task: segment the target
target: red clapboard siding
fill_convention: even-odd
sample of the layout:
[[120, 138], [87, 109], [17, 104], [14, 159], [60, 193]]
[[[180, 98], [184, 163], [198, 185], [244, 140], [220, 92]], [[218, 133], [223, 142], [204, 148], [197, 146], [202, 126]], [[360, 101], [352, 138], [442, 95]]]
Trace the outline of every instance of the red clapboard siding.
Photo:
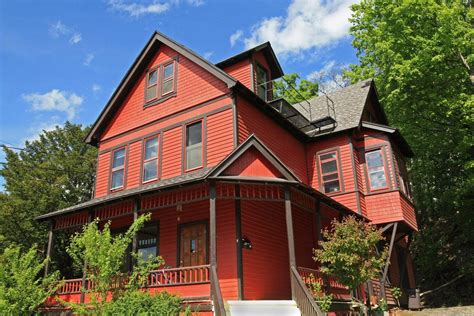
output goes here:
[[102, 151], [106, 150], [118, 145], [129, 142], [147, 135], [158, 133], [160, 130], [167, 129], [171, 126], [181, 124], [203, 117], [204, 114], [209, 112], [218, 110], [226, 107], [230, 107], [232, 103], [232, 98], [227, 97], [211, 102], [207, 103], [203, 106], [197, 106], [184, 112], [179, 113], [175, 113], [167, 117], [158, 119], [156, 122], [153, 122], [142, 127], [127, 131], [125, 134], [110, 138], [101, 141], [99, 149]]
[[162, 139], [163, 143], [162, 160], [162, 179], [170, 178], [177, 175], [181, 174], [182, 162], [182, 146], [183, 128], [180, 126], [164, 132]]
[[371, 195], [366, 196], [367, 210], [369, 219], [373, 221], [375, 224], [391, 222], [401, 220], [403, 220], [403, 215], [400, 204], [400, 197], [398, 191], [392, 191], [394, 192]]
[[98, 197], [106, 195], [108, 192], [108, 183], [110, 164], [111, 153], [109, 152], [99, 155], [98, 160], [96, 180], [96, 183], [95, 196]]
[[208, 166], [213, 166], [217, 164], [233, 150], [234, 145], [233, 114], [233, 110], [230, 109], [225, 111], [212, 115], [207, 118], [207, 162]]
[[251, 59], [246, 59], [241, 61], [227, 67], [223, 69], [224, 71], [246, 86], [247, 88], [252, 89], [252, 84], [251, 82], [253, 74], [251, 73], [250, 60]]
[[415, 211], [413, 204], [408, 200], [406, 196], [399, 192], [400, 197], [400, 201], [403, 214], [405, 221], [409, 223], [410, 226], [416, 230], [418, 230], [417, 227], [417, 223]]
[[303, 183], [307, 183], [307, 179], [306, 168], [304, 159], [305, 151], [304, 145], [285, 129], [262, 112], [243, 98], [238, 97], [237, 103], [238, 119], [238, 139], [240, 144], [253, 133], [272, 151], [282, 160], [285, 165], [291, 169], [299, 178]]
[[315, 215], [311, 213], [293, 205], [292, 208], [294, 234], [295, 250], [296, 262], [297, 266], [315, 269], [317, 268], [316, 262], [312, 259], [313, 255], [313, 250], [316, 246], [317, 236], [315, 219]]
[[224, 175], [237, 176], [246, 176], [267, 177], [278, 178], [282, 177], [281, 173], [259, 152], [256, 149], [252, 148], [248, 150], [223, 172]]
[[128, 159], [127, 182], [127, 188], [131, 188], [136, 187], [140, 184], [141, 163], [142, 147], [142, 141], [137, 141], [130, 144], [129, 147]]
[[289, 274], [288, 247], [286, 235], [286, 227], [284, 206], [283, 202], [251, 201], [242, 201], [241, 205], [242, 211], [242, 235], [248, 238], [252, 243], [252, 250], [243, 249], [244, 298], [247, 300], [272, 299], [291, 299], [290, 282]]
[[106, 139], [114, 135], [131, 130], [139, 126], [170, 114], [180, 111], [228, 92], [228, 88], [224, 83], [202, 68], [183, 56], [178, 56], [178, 53], [163, 44], [150, 63], [148, 68], [161, 64], [174, 58], [179, 57], [177, 64], [177, 96], [157, 105], [146, 108], [144, 108], [144, 97], [146, 72], [144, 72], [133, 88], [117, 113], [111, 121], [107, 129], [102, 136], [101, 140]]

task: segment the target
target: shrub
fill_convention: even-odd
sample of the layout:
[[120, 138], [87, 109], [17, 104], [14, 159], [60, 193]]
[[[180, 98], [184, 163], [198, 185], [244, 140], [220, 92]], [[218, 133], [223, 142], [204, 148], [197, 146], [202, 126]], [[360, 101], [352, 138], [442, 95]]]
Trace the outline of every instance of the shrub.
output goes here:
[[159, 316], [178, 315], [181, 309], [181, 304], [182, 300], [178, 297], [165, 292], [158, 293], [152, 295], [147, 292], [134, 290], [127, 292], [121, 297], [106, 304], [104, 311], [104, 315], [128, 315], [132, 314], [137, 316], [154, 315]]

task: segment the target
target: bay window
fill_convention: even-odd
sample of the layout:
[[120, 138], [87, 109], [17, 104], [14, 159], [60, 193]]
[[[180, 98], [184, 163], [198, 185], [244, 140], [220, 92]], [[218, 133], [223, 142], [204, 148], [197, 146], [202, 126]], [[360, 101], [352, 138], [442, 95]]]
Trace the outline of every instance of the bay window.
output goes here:
[[370, 151], [365, 154], [367, 170], [369, 181], [370, 189], [373, 190], [383, 189], [387, 187], [387, 179], [384, 160], [382, 153], [382, 149], [378, 149], [376, 150]]
[[333, 193], [341, 191], [341, 185], [338, 160], [338, 151], [331, 151], [319, 155], [319, 160], [321, 180], [321, 186], [325, 194], [326, 193]]

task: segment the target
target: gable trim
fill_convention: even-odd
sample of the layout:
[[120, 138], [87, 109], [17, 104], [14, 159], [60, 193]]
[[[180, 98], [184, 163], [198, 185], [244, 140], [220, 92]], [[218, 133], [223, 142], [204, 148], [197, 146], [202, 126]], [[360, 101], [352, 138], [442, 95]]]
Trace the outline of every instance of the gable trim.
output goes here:
[[[301, 182], [299, 178], [275, 155], [253, 134], [241, 144], [223, 160], [217, 165], [214, 168], [208, 176], [210, 178], [226, 178], [228, 179], [236, 177], [226, 176], [220, 175], [249, 149], [253, 147], [279, 171], [285, 179], [280, 181]], [[245, 177], [239, 177], [237, 178], [245, 179]]]
[[156, 44], [162, 44], [169, 47], [204, 69], [225, 83], [229, 89], [234, 86], [238, 82], [232, 77], [188, 48], [176, 42], [158, 31], [155, 31], [149, 40], [123, 78], [97, 119], [92, 126], [90, 131], [86, 137], [85, 142], [93, 145], [97, 145], [99, 134], [106, 128], [102, 128], [106, 120], [115, 114], [115, 110], [119, 107], [118, 100], [122, 97], [126, 90], [130, 89], [133, 80], [140, 68], [144, 68], [145, 64], [150, 58], [150, 54], [157, 51]]

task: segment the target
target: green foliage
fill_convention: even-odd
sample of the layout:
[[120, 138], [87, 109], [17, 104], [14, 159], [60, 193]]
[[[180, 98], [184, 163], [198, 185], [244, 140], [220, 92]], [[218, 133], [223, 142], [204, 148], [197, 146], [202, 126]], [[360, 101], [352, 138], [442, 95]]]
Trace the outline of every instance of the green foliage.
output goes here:
[[[316, 281], [315, 281], [310, 284], [309, 283], [310, 289], [318, 304], [321, 310], [325, 313], [329, 312], [330, 309], [332, 304], [333, 296], [332, 294], [326, 294], [322, 289], [322, 287], [320, 283]], [[315, 277], [311, 276], [311, 280]]]
[[148, 214], [138, 217], [124, 234], [112, 236], [110, 229], [110, 222], [106, 223], [102, 229], [99, 228], [99, 220], [97, 219], [91, 223], [84, 226], [83, 231], [74, 235], [71, 239], [71, 243], [67, 249], [67, 253], [71, 256], [75, 265], [79, 267], [85, 267], [87, 277], [94, 286], [90, 289], [82, 289], [91, 296], [91, 306], [86, 306], [79, 304], [73, 304], [65, 303], [75, 311], [81, 313], [94, 313], [103, 314], [107, 307], [107, 298], [110, 294], [113, 301], [117, 300], [126, 295], [131, 295], [130, 292], [137, 291], [144, 285], [149, 271], [157, 268], [164, 263], [161, 257], [152, 256], [146, 260], [136, 255], [137, 265], [135, 265], [130, 276], [126, 275], [121, 272], [122, 265], [128, 249], [133, 240], [134, 235], [141, 229], [146, 221], [150, 220], [152, 214]]
[[449, 287], [439, 292], [439, 296], [425, 297], [433, 304], [454, 304], [472, 302], [474, 266], [474, 218], [471, 213], [474, 208], [474, 161], [473, 157], [474, 103], [474, 11], [470, 1], [454, 0], [445, 1], [429, 0], [364, 0], [354, 6], [351, 32], [354, 37], [353, 45], [356, 49], [360, 64], [351, 66], [352, 71], [346, 73], [353, 82], [374, 76], [381, 100], [391, 124], [401, 129], [415, 153], [415, 157], [411, 162], [409, 170], [416, 204], [419, 233], [415, 236], [413, 247], [418, 283], [424, 289], [434, 288], [459, 275], [467, 275], [450, 289], [456, 293], [449, 294]]
[[401, 289], [397, 287], [392, 287], [391, 290], [391, 292], [396, 301], [397, 301], [397, 305], [400, 306], [399, 299], [401, 297], [402, 293]]
[[[129, 315], [131, 314], [139, 316], [144, 316], [153, 315], [160, 316], [177, 315], [181, 310], [181, 303], [182, 301], [179, 297], [163, 292], [151, 295], [147, 292], [139, 291], [128, 291], [121, 297], [113, 301], [106, 305], [103, 315]], [[186, 316], [189, 313], [185, 313]]]
[[319, 83], [300, 78], [299, 74], [294, 73], [283, 76], [280, 80], [273, 82], [273, 86], [274, 94], [276, 98], [282, 97], [291, 104], [293, 104], [304, 101], [304, 100], [308, 100], [317, 95]]
[[30, 314], [51, 295], [56, 291], [60, 284], [58, 282], [58, 273], [54, 273], [44, 277], [40, 276], [47, 260], [42, 261], [38, 258], [37, 249], [34, 245], [28, 251], [23, 253], [20, 247], [12, 245], [6, 247], [0, 257], [0, 314], [7, 315]]
[[338, 281], [352, 289], [356, 289], [361, 284], [377, 276], [384, 264], [387, 254], [386, 249], [377, 255], [376, 248], [377, 243], [383, 239], [381, 232], [372, 225], [359, 220], [352, 216], [348, 216], [341, 221], [334, 220], [331, 224], [331, 230], [324, 229], [323, 233], [324, 241], [320, 242], [321, 247], [314, 250], [314, 255], [313, 259], [321, 263], [321, 272], [330, 275], [334, 275]]
[[[5, 239], [1, 244], [0, 249], [5, 247], [12, 243], [20, 245], [27, 249], [33, 244], [44, 245], [47, 240], [46, 233], [46, 226], [38, 223], [33, 219], [37, 216], [82, 202], [90, 199], [93, 187], [97, 149], [84, 143], [83, 140], [89, 129], [68, 122], [63, 126], [51, 131], [44, 131], [39, 135], [39, 139], [25, 143], [24, 150], [18, 151], [3, 147], [5, 154], [6, 163], [0, 169], [0, 175], [5, 179], [5, 192], [0, 193], [0, 233]], [[57, 253], [59, 258], [62, 253]]]

